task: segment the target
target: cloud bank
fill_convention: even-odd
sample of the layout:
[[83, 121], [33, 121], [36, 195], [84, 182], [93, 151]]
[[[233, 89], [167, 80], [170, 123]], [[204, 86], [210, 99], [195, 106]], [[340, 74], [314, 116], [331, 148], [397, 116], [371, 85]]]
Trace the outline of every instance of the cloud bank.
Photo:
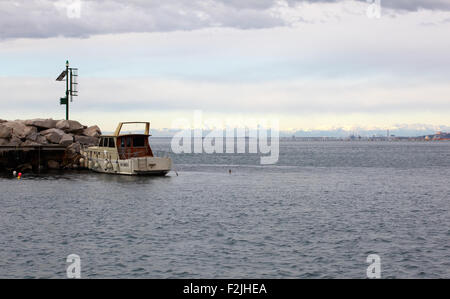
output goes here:
[[[118, 0], [15, 0], [13, 1], [0, 1], [0, 38], [45, 38], [58, 36], [75, 37], [86, 37], [99, 34], [108, 34], [138, 32], [164, 32], [180, 30], [191, 30], [215, 27], [225, 27], [243, 29], [252, 29], [271, 28], [281, 26], [290, 26], [293, 22], [301, 22], [305, 21], [303, 12], [312, 13], [308, 8], [312, 4], [331, 5], [343, 2], [348, 3], [358, 3], [362, 14], [369, 4], [364, 0], [345, 1], [337, 0], [199, 0], [130, 0], [126, 1]], [[397, 11], [416, 11], [422, 9], [450, 11], [450, 0], [381, 0], [382, 8]]]

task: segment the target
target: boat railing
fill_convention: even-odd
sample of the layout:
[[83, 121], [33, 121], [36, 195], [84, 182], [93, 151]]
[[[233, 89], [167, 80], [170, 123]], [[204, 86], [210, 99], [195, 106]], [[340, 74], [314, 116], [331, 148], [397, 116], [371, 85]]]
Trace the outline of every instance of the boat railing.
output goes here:
[[[127, 159], [141, 157], [145, 155], [147, 153], [145, 149], [129, 152], [127, 150], [123, 149], [118, 149], [118, 153], [120, 158], [123, 159]], [[154, 158], [155, 157], [171, 158], [171, 152], [162, 150], [152, 150]], [[81, 145], [81, 151], [85, 153], [90, 146], [86, 145]]]

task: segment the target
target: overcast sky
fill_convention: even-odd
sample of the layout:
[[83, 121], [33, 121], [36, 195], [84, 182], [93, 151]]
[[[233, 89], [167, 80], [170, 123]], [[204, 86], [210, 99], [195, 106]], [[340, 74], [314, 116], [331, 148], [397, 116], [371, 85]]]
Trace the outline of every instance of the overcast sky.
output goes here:
[[234, 117], [279, 118], [282, 129], [325, 129], [341, 127], [392, 128], [401, 125], [427, 124], [450, 126], [450, 0], [381, 0], [381, 10], [377, 11], [377, 4], [364, 1], [237, 0], [165, 1], [132, 0], [128, 1], [86, 0], [78, 1], [26, 0], [0, 1], [0, 119], [43, 117], [64, 118], [64, 108], [58, 104], [64, 93], [64, 84], [54, 80], [64, 67], [66, 58], [80, 70], [80, 95], [72, 105], [72, 117], [88, 124], [99, 124], [105, 130], [112, 130], [118, 121], [133, 120], [150, 120], [155, 128], [171, 127], [172, 122], [181, 117], [191, 118], [195, 109], [201, 109], [205, 118], [212, 117], [224, 119]]

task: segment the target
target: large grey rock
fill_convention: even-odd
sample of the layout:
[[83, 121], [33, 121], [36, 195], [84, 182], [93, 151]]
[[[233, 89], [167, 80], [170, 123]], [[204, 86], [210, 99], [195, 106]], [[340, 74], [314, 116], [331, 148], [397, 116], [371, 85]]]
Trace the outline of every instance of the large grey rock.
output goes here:
[[24, 131], [23, 135], [25, 136], [21, 138], [29, 138], [27, 137], [33, 134], [36, 134], [37, 132], [37, 128], [32, 126], [27, 126]]
[[73, 155], [80, 154], [81, 150], [81, 144], [76, 142], [68, 146], [66, 151], [71, 155]]
[[71, 120], [61, 120], [56, 123], [56, 128], [64, 131], [68, 133], [74, 133], [81, 132], [86, 128], [77, 121]]
[[49, 129], [39, 132], [40, 134], [45, 136], [46, 135], [50, 133], [56, 133], [62, 135], [66, 134], [65, 133], [64, 131], [59, 129], [53, 128], [51, 129]]
[[11, 146], [16, 146], [16, 147], [21, 145], [22, 143], [21, 139], [17, 138], [18, 137], [13, 136], [9, 141], [8, 145]]
[[24, 125], [37, 127], [39, 128], [46, 129], [56, 128], [56, 125], [57, 121], [52, 119], [34, 119], [30, 120], [26, 120]]
[[101, 131], [99, 127], [95, 125], [96, 126], [91, 126], [83, 130], [83, 135], [91, 137], [99, 137], [101, 135]]
[[80, 150], [81, 152], [81, 145], [78, 143], [72, 143], [71, 145], [67, 147], [66, 152], [66, 158], [69, 159], [70, 163], [74, 163], [78, 164], [81, 157]]
[[62, 135], [58, 135], [57, 133], [50, 133], [44, 136], [46, 137], [46, 138], [49, 143], [58, 144], [59, 144], [60, 141], [62, 137]]
[[7, 122], [2, 124], [4, 126], [8, 127], [12, 129], [12, 135], [18, 138], [24, 138], [28, 135], [32, 133], [33, 129], [32, 128], [37, 129], [33, 127], [28, 127], [23, 123], [25, 122], [21, 121], [16, 120], [16, 121]]
[[69, 134], [64, 134], [60, 140], [59, 143], [60, 145], [67, 146], [71, 145], [73, 143], [74, 139], [73, 135]]
[[76, 135], [75, 138], [75, 142], [77, 142], [83, 145], [98, 145], [99, 138], [86, 136], [82, 136]]
[[59, 143], [64, 135], [65, 135], [64, 131], [57, 129], [47, 129], [49, 130], [42, 131], [41, 134], [46, 138], [49, 143], [59, 144]]
[[10, 138], [12, 135], [13, 129], [10, 127], [2, 125], [0, 125], [0, 138]]
[[47, 139], [42, 135], [38, 133], [34, 133], [27, 136], [27, 140], [38, 143], [43, 145], [48, 143]]

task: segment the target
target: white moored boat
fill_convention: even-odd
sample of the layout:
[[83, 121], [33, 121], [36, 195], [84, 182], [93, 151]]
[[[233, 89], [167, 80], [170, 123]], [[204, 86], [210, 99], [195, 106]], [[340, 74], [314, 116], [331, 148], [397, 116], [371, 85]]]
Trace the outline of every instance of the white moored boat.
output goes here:
[[[149, 143], [149, 138], [150, 122], [123, 122], [118, 125], [114, 135], [104, 135], [100, 136], [99, 145], [88, 148], [82, 151], [83, 159], [79, 161], [87, 168], [97, 172], [105, 173], [131, 175], [165, 175], [171, 170], [172, 164], [172, 160], [168, 157], [155, 157]], [[121, 134], [123, 124], [145, 124], [145, 130], [144, 134]]]

